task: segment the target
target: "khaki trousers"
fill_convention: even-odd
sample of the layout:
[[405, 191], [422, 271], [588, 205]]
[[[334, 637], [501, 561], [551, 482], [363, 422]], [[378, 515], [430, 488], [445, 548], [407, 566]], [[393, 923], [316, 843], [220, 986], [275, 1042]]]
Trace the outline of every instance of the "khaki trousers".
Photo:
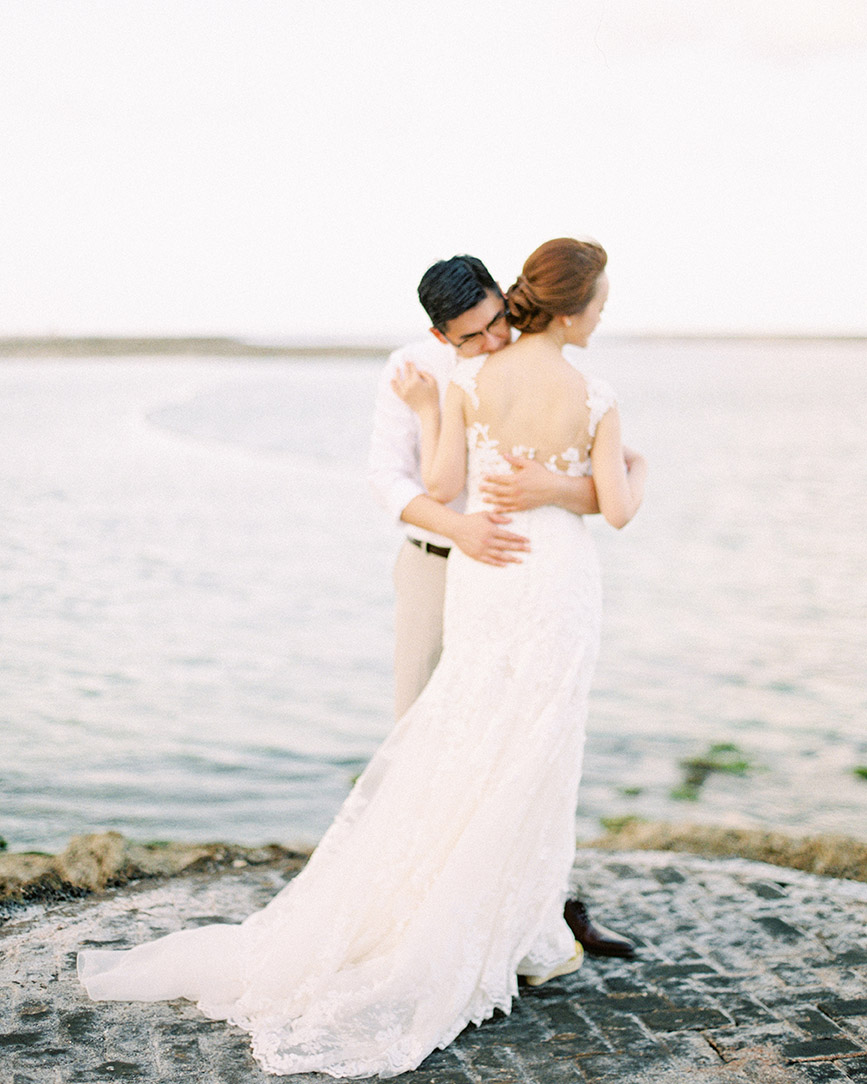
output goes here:
[[437, 664], [442, 650], [443, 618], [447, 558], [426, 552], [406, 540], [400, 549], [394, 569], [395, 601], [395, 718], [401, 718], [426, 685]]

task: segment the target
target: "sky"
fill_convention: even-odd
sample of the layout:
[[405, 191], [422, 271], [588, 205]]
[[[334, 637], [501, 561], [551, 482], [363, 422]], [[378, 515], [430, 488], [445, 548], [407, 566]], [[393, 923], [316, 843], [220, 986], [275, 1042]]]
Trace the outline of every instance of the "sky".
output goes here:
[[465, 251], [481, 257], [505, 288], [537, 244], [556, 236], [594, 237], [607, 247], [611, 290], [604, 326], [611, 333], [867, 334], [867, 0], [375, 0], [0, 0], [0, 335], [231, 335], [267, 341], [397, 341], [425, 330], [414, 287], [429, 263]]

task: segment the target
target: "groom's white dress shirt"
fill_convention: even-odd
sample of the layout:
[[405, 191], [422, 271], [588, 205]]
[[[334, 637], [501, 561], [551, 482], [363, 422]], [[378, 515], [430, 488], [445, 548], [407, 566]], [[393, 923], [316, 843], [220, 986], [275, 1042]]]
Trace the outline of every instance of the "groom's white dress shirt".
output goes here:
[[[378, 501], [398, 523], [405, 507], [417, 496], [426, 492], [421, 476], [420, 461], [421, 428], [417, 414], [395, 395], [391, 387], [391, 379], [406, 362], [411, 361], [420, 369], [430, 373], [437, 381], [442, 405], [457, 358], [454, 348], [429, 335], [426, 339], [408, 344], [390, 355], [379, 382], [375, 404], [373, 433], [371, 441], [368, 465], [368, 479]], [[419, 527], [401, 523], [409, 537], [447, 547], [452, 546], [450, 540]], [[449, 505], [457, 511], [463, 511], [465, 497], [461, 495]]]

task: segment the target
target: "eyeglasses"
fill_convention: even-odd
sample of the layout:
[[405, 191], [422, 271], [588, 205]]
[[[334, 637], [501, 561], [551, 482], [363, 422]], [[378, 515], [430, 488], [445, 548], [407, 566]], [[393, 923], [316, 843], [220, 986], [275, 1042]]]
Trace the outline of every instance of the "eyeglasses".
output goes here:
[[505, 305], [503, 309], [481, 330], [462, 336], [458, 342], [454, 342], [443, 333], [447, 340], [455, 349], [460, 350], [465, 347], [481, 342], [486, 334], [504, 331], [507, 326], [507, 309]]

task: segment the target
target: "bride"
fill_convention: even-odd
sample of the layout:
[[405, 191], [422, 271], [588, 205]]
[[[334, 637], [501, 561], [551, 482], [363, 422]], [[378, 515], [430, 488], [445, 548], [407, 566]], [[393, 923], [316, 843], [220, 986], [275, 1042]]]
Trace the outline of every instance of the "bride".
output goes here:
[[[79, 954], [79, 975], [95, 1000], [194, 1000], [208, 1017], [230, 1021], [249, 1031], [255, 1056], [267, 1073], [322, 1072], [336, 1077], [391, 1076], [416, 1068], [430, 1052], [451, 1042], [469, 1022], [480, 1023], [498, 1009], [509, 1012], [520, 974], [534, 984], [578, 968], [581, 955], [562, 914], [575, 847], [574, 817], [581, 766], [587, 698], [597, 653], [601, 607], [599, 575], [592, 541], [581, 518], [553, 505], [514, 514], [514, 528], [532, 540], [522, 563], [494, 569], [453, 550], [449, 558], [443, 657], [428, 685], [371, 761], [304, 870], [265, 907], [239, 925], [218, 924], [174, 933], [126, 952], [90, 951]], [[422, 418], [424, 480], [435, 497], [447, 501], [467, 485], [470, 511], [484, 507], [483, 476], [511, 471], [507, 455], [533, 456], [553, 472], [594, 475], [600, 511], [617, 528], [634, 516], [642, 496], [646, 464], [637, 455], [625, 471], [618, 409], [610, 387], [580, 374], [561, 354], [564, 344], [586, 346], [607, 297], [606, 253], [594, 243], [562, 239], [546, 242], [528, 259], [508, 298], [511, 320], [522, 336], [496, 354], [458, 362], [440, 422], [434, 382], [413, 368], [398, 379], [396, 389]]]

